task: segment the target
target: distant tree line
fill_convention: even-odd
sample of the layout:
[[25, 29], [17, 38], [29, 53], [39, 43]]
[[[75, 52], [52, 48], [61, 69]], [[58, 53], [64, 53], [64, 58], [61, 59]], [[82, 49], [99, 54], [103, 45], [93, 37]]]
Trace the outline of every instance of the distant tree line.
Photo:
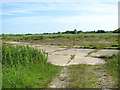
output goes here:
[[94, 31], [96, 30], [92, 31], [87, 31], [85, 32], [81, 30], [77, 31], [75, 28], [73, 31], [68, 30], [64, 32], [60, 32], [60, 31], [56, 33], [43, 33], [46, 34], [73, 34], [86, 33], [120, 33], [120, 28], [116, 29], [118, 30], [110, 31], [100, 30]]
[[113, 33], [120, 33], [120, 28], [118, 28], [118, 29], [113, 31]]
[[[55, 32], [53, 33], [42, 33], [45, 34], [73, 34], [86, 33], [120, 33], [120, 28], [117, 29], [113, 31], [109, 31], [101, 30], [94, 31], [96, 30], [92, 31], [83, 31], [81, 30], [77, 31], [77, 29], [75, 29], [72, 31], [68, 30], [64, 32], [60, 32], [60, 31], [56, 33]], [[12, 35], [17, 36], [30, 35], [34, 35], [30, 33], [26, 34], [4, 34], [4, 33], [1, 35], [9, 35], [14, 36]], [[33, 34], [36, 35], [40, 35], [38, 34]]]

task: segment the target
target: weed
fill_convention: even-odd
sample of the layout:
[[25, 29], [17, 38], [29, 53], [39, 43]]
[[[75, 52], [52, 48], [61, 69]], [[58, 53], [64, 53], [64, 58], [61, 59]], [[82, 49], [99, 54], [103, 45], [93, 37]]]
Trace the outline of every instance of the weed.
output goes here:
[[63, 44], [57, 44], [57, 46], [63, 46]]
[[70, 58], [71, 60], [75, 58], [75, 54], [73, 56], [72, 54]]
[[92, 57], [96, 58], [112, 58], [117, 55], [115, 54], [111, 55], [107, 55], [95, 56]]
[[5, 88], [43, 88], [47, 87], [48, 84], [56, 74], [57, 73], [58, 73], [61, 67], [60, 66], [56, 66], [51, 64], [47, 62], [47, 57], [45, 57], [45, 52], [43, 50], [39, 50], [32, 48], [28, 46], [20, 46], [16, 45], [16, 47], [13, 46], [9, 44], [3, 44], [2, 55], [2, 87]]
[[67, 46], [65, 50], [67, 50], [73, 47], [71, 46]]
[[64, 54], [64, 56], [68, 56], [68, 54]]
[[68, 78], [66, 77], [61, 77], [59, 79], [62, 81], [64, 81]]
[[88, 53], [89, 54], [84, 57], [86, 57], [93, 53], [97, 52], [97, 51], [101, 49], [96, 49], [92, 51]]
[[116, 54], [118, 55], [113, 54], [115, 55], [111, 56], [112, 58], [110, 60], [109, 59], [107, 63], [103, 65], [106, 69], [106, 71], [114, 77], [118, 78], [118, 74], [119, 70], [120, 70], [118, 65], [119, 63], [120, 53]]
[[120, 45], [118, 44], [112, 44], [112, 47], [118, 47]]
[[53, 52], [64, 51], [64, 50], [57, 49], [59, 50], [56, 50]]
[[71, 62], [71, 59], [72, 61], [75, 57], [75, 54], [74, 54], [70, 56], [70, 59], [67, 64]]
[[98, 51], [100, 49], [96, 49], [88, 53], [88, 55], [94, 53]]

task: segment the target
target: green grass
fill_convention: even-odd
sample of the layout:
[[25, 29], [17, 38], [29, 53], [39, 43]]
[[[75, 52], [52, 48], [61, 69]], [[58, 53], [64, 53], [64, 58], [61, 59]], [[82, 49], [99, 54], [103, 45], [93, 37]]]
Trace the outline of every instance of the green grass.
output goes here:
[[23, 36], [19, 35], [18, 36], [14, 35], [3, 35], [2, 39], [5, 41], [15, 41], [28, 42], [38, 44], [51, 45], [66, 46], [73, 46], [78, 45], [76, 46], [81, 46], [81, 48], [85, 48], [100, 49], [115, 49], [119, 48], [116, 46], [120, 46], [118, 44], [118, 34], [114, 33], [106, 33], [96, 34], [98, 33], [94, 34], [93, 33], [87, 34], [82, 33], [80, 34], [62, 34], [58, 35], [60, 34], [44, 35], [21, 35]]
[[[120, 73], [120, 66], [119, 68], [120, 62], [120, 51], [118, 54], [113, 57], [111, 58], [113, 59], [108, 60], [108, 62], [102, 66], [106, 69], [106, 70], [108, 74], [112, 75], [114, 78], [114, 79], [118, 79], [118, 82], [120, 82], [119, 78], [120, 76], [119, 71]], [[120, 88], [120, 83], [118, 83], [118, 87]]]
[[45, 66], [38, 63], [33, 63], [35, 64], [31, 64], [31, 67], [23, 68], [23, 66], [19, 66], [14, 68], [8, 68], [8, 71], [7, 68], [4, 68], [2, 79], [2, 87], [5, 88], [46, 88], [49, 83], [51, 82], [52, 78], [54, 78], [60, 69], [61, 68], [50, 64], [49, 64]]
[[112, 44], [112, 47], [119, 47], [119, 44]]
[[56, 75], [60, 70], [63, 67], [53, 65], [47, 62], [47, 57], [45, 57], [45, 53], [44, 51], [40, 51], [36, 49], [26, 46], [17, 46], [15, 47], [9, 44], [3, 44], [2, 57], [2, 87], [5, 88], [46, 88], [49, 83], [51, 82], [52, 78], [56, 76]]
[[99, 50], [101, 49], [96, 49], [88, 53], [88, 55], [86, 55], [86, 57], [93, 53], [98, 51]]
[[113, 58], [117, 55], [115, 54], [111, 55], [104, 55], [96, 56], [92, 56], [95, 58]]
[[119, 68], [118, 70], [119, 66], [118, 68], [120, 57], [120, 53], [116, 54], [110, 55], [108, 55], [94, 56], [92, 57], [99, 58], [106, 58], [107, 59], [107, 63], [103, 65], [102, 66], [106, 69], [107, 73], [111, 74], [113, 77], [118, 78], [118, 72]]
[[63, 44], [57, 44], [57, 46], [63, 46]]
[[[116, 54], [118, 55], [113, 54], [112, 56], [105, 56], [104, 54], [104, 58], [107, 58], [107, 63], [102, 65], [89, 65], [83, 64], [77, 65], [73, 65], [66, 67], [70, 70], [69, 75], [70, 75], [69, 78], [69, 85], [66, 87], [77, 88], [102, 88], [104, 87], [105, 89], [105, 86], [104, 86], [100, 85], [99, 87], [97, 83], [102, 83], [99, 81], [100, 80], [98, 79], [103, 77], [92, 72], [99, 72], [103, 73], [100, 71], [104, 71], [107, 73], [102, 75], [106, 77], [106, 80], [108, 76], [112, 76], [111, 80], [116, 82], [113, 84], [109, 84], [108, 82], [106, 87], [114, 87], [118, 86], [119, 87], [120, 87], [120, 83], [119, 86], [118, 85], [118, 80], [117, 82], [118, 77], [120, 77], [119, 73], [117, 72], [120, 72], [120, 68], [119, 68], [118, 64], [120, 64], [119, 57], [120, 59], [120, 53]], [[103, 57], [102, 55], [101, 57]], [[103, 84], [105, 85], [105, 83]]]
[[98, 51], [100, 49], [96, 49], [88, 53], [88, 55]]
[[75, 58], [75, 54], [74, 54], [73, 55], [72, 54], [70, 58], [71, 60]]
[[64, 81], [68, 78], [66, 77], [59, 77], [59, 80]]
[[69, 45], [70, 46], [67, 46], [65, 50], [67, 50], [73, 47]]
[[67, 64], [71, 62], [71, 59], [72, 61], [75, 57], [75, 54], [74, 54], [70, 56], [70, 59]]
[[[120, 57], [120, 53], [116, 54], [118, 55], [113, 55], [111, 60], [110, 58], [107, 63], [103, 65], [106, 69], [108, 73], [112, 75], [114, 77], [118, 78], [118, 74], [119, 70], [120, 70], [118, 65], [119, 63]], [[113, 56], [114, 56], [114, 57], [113, 58]]]
[[82, 64], [80, 65], [76, 65], [68, 66], [68, 67], [70, 70], [69, 75], [70, 73], [70, 77], [68, 78], [70, 78], [69, 82], [70, 80], [68, 87], [75, 88], [91, 88], [95, 87], [95, 83], [96, 85], [95, 81], [96, 83], [94, 76], [95, 78], [95, 74], [91, 72], [89, 68], [92, 66], [90, 65], [86, 65]]

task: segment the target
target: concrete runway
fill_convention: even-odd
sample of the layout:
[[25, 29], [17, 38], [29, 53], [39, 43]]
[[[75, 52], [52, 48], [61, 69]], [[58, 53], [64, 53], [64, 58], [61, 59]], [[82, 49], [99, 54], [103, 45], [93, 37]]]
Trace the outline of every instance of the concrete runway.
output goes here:
[[[87, 56], [89, 52], [93, 51], [94, 50], [96, 49], [77, 49], [73, 48], [71, 49], [61, 48], [61, 46], [44, 45], [43, 45], [29, 45], [32, 47], [40, 49], [38, 50], [42, 49], [45, 50], [46, 53], [48, 53], [48, 62], [49, 62], [55, 65], [64, 66], [79, 64], [88, 64], [92, 65], [103, 64], [106, 62], [103, 59], [91, 57], [94, 56], [107, 55], [111, 55], [115, 53], [118, 53], [118, 50], [110, 50], [106, 49], [100, 50], [91, 54], [88, 56]], [[30, 43], [17, 42], [13, 42], [9, 41], [5, 43], [9, 43], [21, 45], [26, 45]], [[71, 58], [74, 54], [74, 58], [72, 60]]]

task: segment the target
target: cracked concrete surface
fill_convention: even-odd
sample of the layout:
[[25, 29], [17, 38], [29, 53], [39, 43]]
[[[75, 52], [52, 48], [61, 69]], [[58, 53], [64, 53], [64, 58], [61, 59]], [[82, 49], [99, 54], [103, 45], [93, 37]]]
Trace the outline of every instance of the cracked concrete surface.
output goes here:
[[[11, 41], [7, 42], [8, 43], [16, 44], [21, 45], [27, 45], [27, 44], [31, 47], [37, 48], [37, 49], [41, 50], [41, 49], [45, 50], [45, 51], [48, 55], [48, 62], [49, 62], [55, 65], [64, 66], [79, 64], [88, 64], [93, 65], [102, 64], [106, 63], [105, 60], [99, 58], [95, 58], [91, 56], [109, 55], [113, 55], [114, 53], [118, 53], [118, 50], [106, 50], [108, 49], [99, 50], [96, 52], [94, 52], [88, 56], [87, 56], [89, 52], [96, 50], [94, 49], [77, 49], [73, 48], [71, 49], [61, 48], [60, 46], [44, 45], [32, 45], [28, 43], [18, 42], [9, 42]], [[65, 67], [58, 73], [57, 77], [53, 78], [53, 79], [49, 85], [48, 84], [48, 88], [65, 88], [69, 83], [66, 78], [69, 78], [69, 74], [68, 73], [69, 71], [70, 70]], [[98, 78], [100, 82], [99, 81], [98, 86], [104, 85], [101, 83], [105, 83], [106, 84], [107, 82], [112, 84], [114, 82], [110, 81], [112, 80], [111, 77], [107, 79], [104, 78], [107, 77], [103, 75], [107, 74], [105, 72], [101, 72], [92, 70], [92, 72], [93, 72], [98, 75], [101, 76], [102, 76], [102, 78]], [[72, 54], [76, 56], [72, 59], [70, 59]]]
[[[29, 43], [17, 42], [9, 42], [11, 41], [5, 43], [9, 43], [21, 45], [27, 45], [27, 44], [32, 47], [45, 50], [46, 53], [48, 53], [48, 62], [50, 62], [55, 65], [64, 66], [79, 64], [89, 64], [91, 65], [104, 64], [105, 62], [103, 59], [91, 57], [92, 56], [108, 55], [113, 55], [111, 54], [116, 53], [119, 51], [117, 50], [111, 50], [103, 49], [105, 50], [100, 50], [89, 55], [90, 56], [88, 57], [85, 56], [89, 54], [88, 53], [94, 50], [95, 49], [76, 49], [74, 48], [70, 49], [62, 48], [59, 46], [43, 45], [45, 46], [41, 45], [30, 45]], [[75, 58], [70, 61], [70, 56], [74, 54], [75, 56]]]
[[114, 53], [118, 53], [118, 50], [113, 50], [104, 49], [100, 50], [89, 55], [91, 56], [95, 56], [108, 55], [113, 55]]

